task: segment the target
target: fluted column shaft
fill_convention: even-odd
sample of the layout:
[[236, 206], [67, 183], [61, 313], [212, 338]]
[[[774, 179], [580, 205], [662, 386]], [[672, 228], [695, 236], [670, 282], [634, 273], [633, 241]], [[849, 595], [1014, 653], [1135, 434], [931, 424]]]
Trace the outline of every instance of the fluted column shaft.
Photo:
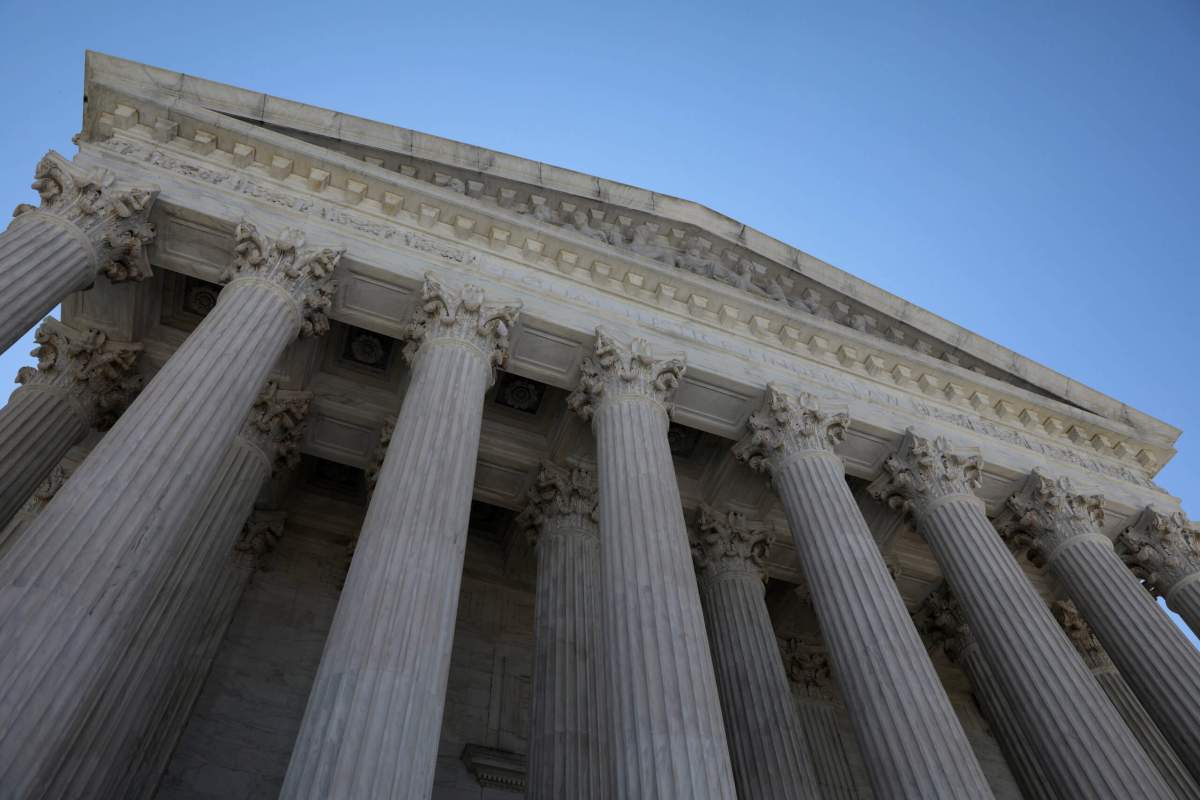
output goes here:
[[[27, 528], [0, 564], [0, 720], [0, 784], [15, 797], [43, 797], [150, 606], [165, 588], [187, 527], [184, 523], [199, 503], [271, 367], [302, 326], [301, 304], [285, 285], [296, 287], [296, 279], [281, 279], [285, 268], [277, 257], [267, 267], [281, 282], [259, 277], [238, 278], [225, 288], [215, 308], [177, 351], [46, 508]], [[289, 248], [281, 256], [291, 272], [296, 250]]]
[[38, 386], [26, 386], [17, 390], [0, 412], [0, 530], [8, 523], [37, 487], [73, 446], [83, 439], [88, 430], [88, 422], [81, 413], [77, 404], [64, 394]]
[[1193, 632], [1200, 634], [1200, 530], [1179, 511], [1167, 512], [1147, 506], [1133, 522], [1115, 538], [1116, 551], [1133, 573], [1156, 595], [1164, 598], [1168, 607], [1180, 615]]
[[1146, 710], [1195, 777], [1200, 778], [1200, 654], [1116, 556], [1109, 541], [1098, 535], [1081, 535], [1059, 548], [1048, 563]]
[[879, 797], [933, 798], [988, 797], [992, 796], [964, 733], [845, 480], [842, 463], [833, 453], [813, 451], [811, 456], [791, 459], [773, 473], [773, 482], [783, 502], [812, 600], [876, 793]]
[[95, 256], [82, 231], [74, 234], [67, 226], [71, 223], [57, 222], [48, 216], [31, 213], [15, 219], [8, 229], [0, 235], [0, 310], [0, 353], [19, 339], [68, 295], [92, 286], [96, 275]]
[[145, 611], [135, 637], [112, 673], [96, 708], [55, 777], [51, 794], [116, 799], [142, 795], [147, 787], [131, 786], [132, 768], [141, 751], [161, 746], [164, 740], [173, 741], [178, 732], [162, 729], [162, 714], [181, 678], [184, 655], [203, 627], [210, 586], [220, 581], [221, 572], [270, 466], [265, 453], [239, 436], [225, 455], [206, 497], [189, 520], [163, 590]]
[[492, 344], [481, 326], [494, 323], [506, 331], [516, 311], [509, 309], [504, 323], [479, 310], [480, 296], [469, 302], [451, 297], [427, 277], [422, 306], [437, 316], [424, 319], [425, 338], [416, 351], [410, 383], [384, 459], [321, 660], [282, 789], [281, 798], [392, 798], [396, 800], [425, 800], [432, 789], [460, 587], [485, 391], [491, 382]]
[[1180, 616], [1196, 636], [1200, 637], [1200, 573], [1196, 573], [1186, 582], [1173, 589], [1167, 596], [1168, 607]]
[[823, 800], [857, 800], [859, 796], [846, 750], [847, 744], [838, 725], [836, 707], [832, 702], [803, 697], [796, 700], [796, 707], [817, 781], [819, 796]]
[[1092, 670], [1096, 679], [1138, 741], [1153, 761], [1178, 800], [1197, 800], [1200, 796], [1200, 787], [1144, 708], [1120, 673], [1111, 665], [1105, 668]]
[[739, 574], [700, 578], [700, 596], [705, 615], [738, 796], [751, 798], [817, 798], [814, 774], [763, 596], [763, 582], [757, 575]]
[[957, 660], [968, 678], [985, 718], [992, 729], [1008, 764], [1017, 781], [1026, 800], [1059, 800], [1062, 796], [1047, 775], [1031, 739], [1025, 732], [1022, 721], [1015, 712], [994, 672], [984, 657], [977, 644], [970, 644]]
[[561, 517], [550, 517], [544, 524], [536, 543], [537, 565], [535, 612], [535, 643], [527, 793], [529, 800], [555, 800], [566, 797], [582, 800], [607, 800], [609, 793], [609, 746], [604, 699], [601, 633], [599, 541], [594, 522], [586, 529]]

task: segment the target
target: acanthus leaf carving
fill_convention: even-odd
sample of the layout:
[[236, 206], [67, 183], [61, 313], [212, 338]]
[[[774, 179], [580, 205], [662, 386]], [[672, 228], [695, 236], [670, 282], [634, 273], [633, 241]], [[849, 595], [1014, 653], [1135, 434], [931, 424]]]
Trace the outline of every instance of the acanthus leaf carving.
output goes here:
[[996, 528], [1011, 550], [1023, 554], [1038, 568], [1046, 567], [1062, 545], [1079, 536], [1098, 536], [1104, 517], [1104, 498], [1098, 495], [1077, 494], [1067, 477], [1051, 478], [1038, 469], [1034, 469], [1020, 490], [1007, 499], [1004, 508], [993, 521]]
[[53, 318], [46, 318], [33, 335], [37, 347], [30, 353], [38, 359], [37, 367], [21, 367], [15, 381], [23, 386], [61, 391], [72, 399], [87, 424], [105, 430], [110, 427], [142, 388], [143, 380], [137, 369], [142, 344], [115, 341], [100, 329], [79, 330]]
[[883, 461], [881, 474], [866, 489], [871, 497], [899, 510], [923, 514], [931, 503], [944, 497], [959, 496], [975, 497], [973, 490], [981, 486], [981, 457], [973, 450], [953, 448], [944, 437], [927, 438], [919, 436], [909, 427], [896, 451]]
[[1180, 511], [1165, 513], [1146, 506], [1134, 522], [1120, 533], [1116, 540], [1116, 551], [1128, 567], [1156, 596], [1167, 596], [1178, 583], [1191, 576], [1200, 574], [1200, 532]]
[[701, 504], [697, 514], [691, 546], [693, 561], [702, 579], [718, 579], [730, 577], [745, 577], [761, 582], [766, 578], [766, 556], [774, 540], [773, 531], [765, 524], [747, 520], [743, 514], [731, 510], [720, 512], [706, 504]]
[[93, 172], [80, 167], [51, 149], [38, 163], [32, 188], [39, 194], [41, 205], [36, 207], [28, 204], [18, 205], [13, 214], [15, 218], [50, 215], [77, 228], [91, 244], [98, 273], [117, 283], [143, 280], [152, 275], [146, 249], [155, 239], [155, 228], [149, 221], [149, 214], [158, 193], [157, 188], [125, 188], [116, 186], [112, 174], [106, 171]]
[[534, 482], [527, 494], [527, 505], [516, 520], [516, 524], [535, 546], [541, 537], [553, 532], [572, 531], [598, 536], [598, 488], [595, 474], [591, 469], [577, 466], [562, 466], [549, 462], [542, 462]]
[[799, 452], [814, 451], [832, 452], [834, 446], [843, 440], [849, 424], [849, 415], [843, 410], [824, 410], [816, 397], [807, 393], [801, 393], [793, 397], [774, 384], [768, 384], [763, 406], [748, 418], [749, 433], [732, 449], [734, 457], [756, 471], [773, 473], [780, 465]]
[[277, 381], [269, 380], [254, 402], [242, 431], [242, 436], [261, 450], [271, 465], [273, 471], [287, 470], [295, 467], [300, 457], [300, 444], [304, 433], [306, 418], [312, 396], [309, 392], [292, 391], [280, 389]]
[[590, 421], [599, 405], [625, 397], [638, 397], [656, 402], [669, 414], [672, 408], [673, 395], [686, 369], [686, 360], [682, 354], [661, 356], [654, 354], [648, 342], [640, 338], [634, 338], [627, 344], [620, 341], [602, 328], [596, 328], [593, 356], [583, 359], [579, 388], [568, 397], [568, 407], [586, 421]]
[[932, 646], [939, 647], [951, 662], [958, 664], [970, 648], [976, 644], [962, 608], [957, 598], [946, 584], [942, 584], [927, 596], [913, 616], [914, 625]]
[[485, 358], [490, 367], [504, 366], [509, 352], [509, 337], [521, 309], [521, 303], [488, 303], [483, 288], [467, 283], [460, 289], [451, 289], [440, 282], [428, 271], [424, 277], [420, 300], [413, 316], [402, 337], [405, 341], [403, 355], [410, 365], [425, 342], [443, 339], [455, 340], [476, 348]]
[[69, 477], [61, 463], [54, 466], [48, 475], [37, 487], [21, 508], [21, 512], [29, 516], [35, 516], [43, 510], [50, 502], [65, 483]]
[[245, 523], [238, 540], [235, 544], [235, 551], [251, 557], [256, 560], [273, 551], [283, 534], [286, 521], [286, 512], [276, 510], [272, 511], [255, 509]]
[[365, 475], [369, 493], [373, 493], [376, 486], [381, 469], [394, 433], [397, 417], [391, 416], [384, 420], [381, 426], [379, 439], [368, 461], [365, 471]]
[[279, 286], [296, 301], [300, 317], [300, 337], [307, 337], [326, 334], [330, 328], [327, 313], [331, 306], [335, 288], [334, 271], [345, 250], [326, 248], [305, 248], [305, 236], [301, 230], [285, 228], [278, 237], [272, 238], [260, 233], [255, 225], [244, 220], [236, 226], [233, 258], [222, 276], [223, 282], [250, 277], [266, 280]]
[[1086, 621], [1071, 600], [1060, 600], [1054, 602], [1051, 607], [1052, 613], [1069, 639], [1091, 670], [1112, 667], [1112, 662]]
[[836, 698], [835, 684], [827, 651], [819, 642], [799, 637], [778, 640], [785, 671], [789, 681], [798, 692], [808, 699], [832, 703]]

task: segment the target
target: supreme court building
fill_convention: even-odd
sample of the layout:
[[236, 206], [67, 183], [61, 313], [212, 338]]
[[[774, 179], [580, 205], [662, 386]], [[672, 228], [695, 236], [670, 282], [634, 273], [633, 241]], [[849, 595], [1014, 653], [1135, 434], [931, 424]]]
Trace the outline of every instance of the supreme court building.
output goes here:
[[835, 798], [1200, 799], [1200, 656], [1155, 600], [1161, 598], [1200, 631], [1200, 534], [1155, 480], [1180, 431], [759, 232], [692, 202], [505, 154], [90, 52], [77, 154], [48, 153], [32, 170], [34, 190], [0, 238], [0, 351], [36, 327], [36, 359], [0, 412], [0, 798], [441, 800], [755, 800]]

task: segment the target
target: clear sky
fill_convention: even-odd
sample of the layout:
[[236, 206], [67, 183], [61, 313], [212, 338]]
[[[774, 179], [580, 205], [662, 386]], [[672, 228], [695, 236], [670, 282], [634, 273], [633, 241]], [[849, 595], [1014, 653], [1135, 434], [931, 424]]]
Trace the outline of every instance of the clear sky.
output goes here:
[[[89, 48], [607, 177], [702, 202], [1186, 431], [1158, 481], [1200, 518], [1200, 329], [1195, 318], [1200, 296], [1200, 4], [1190, 1], [1035, 3], [687, 3], [398, 3], [35, 3], [0, 0], [0, 208], [31, 201], [31, 169], [48, 147], [73, 154], [70, 138], [81, 126], [83, 51]], [[14, 374], [28, 346], [0, 357], [0, 377]]]

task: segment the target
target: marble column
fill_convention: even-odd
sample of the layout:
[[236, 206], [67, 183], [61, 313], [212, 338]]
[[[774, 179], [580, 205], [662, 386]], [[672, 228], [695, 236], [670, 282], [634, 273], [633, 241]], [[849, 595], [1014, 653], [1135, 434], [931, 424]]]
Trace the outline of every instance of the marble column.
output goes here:
[[769, 530], [732, 511], [722, 513], [702, 504], [695, 524], [692, 551], [698, 575], [700, 589], [738, 797], [764, 800], [818, 798], [815, 774], [792, 698], [764, 597], [764, 559], [772, 541]]
[[816, 778], [817, 796], [825, 800], [858, 800], [859, 794], [849, 756], [853, 743], [843, 736], [838, 720], [838, 707], [828, 655], [819, 643], [794, 638], [779, 642], [784, 669], [790, 684], [804, 739]]
[[982, 714], [990, 727], [1026, 800], [1058, 800], [1063, 797], [1046, 773], [1033, 743], [1023, 727], [1023, 722], [1012, 706], [994, 672], [983, 655], [960, 605], [947, 586], [943, 585], [930, 594], [914, 616], [914, 621], [920, 631], [934, 646], [938, 646], [951, 662], [960, 668], [968, 678]]
[[909, 431], [896, 452], [884, 461], [882, 475], [870, 486], [871, 495], [912, 512], [920, 535], [927, 541], [958, 601], [982, 654], [1039, 755], [1043, 768], [1062, 796], [1095, 798], [1166, 797], [1170, 795], [1160, 776], [1084, 667], [1045, 604], [988, 520], [983, 503], [972, 491], [980, 485], [981, 463], [978, 454], [950, 447], [943, 438], [927, 439]]
[[0, 559], [3, 559], [6, 551], [11, 544], [16, 541], [20, 533], [49, 503], [68, 478], [66, 472], [61, 463], [53, 467], [45, 479], [37, 487], [4, 528], [0, 530]]
[[67, 295], [90, 287], [100, 274], [113, 281], [142, 280], [151, 274], [144, 248], [154, 239], [154, 230], [147, 220], [158, 189], [113, 186], [110, 176], [80, 168], [52, 150], [37, 165], [33, 187], [40, 194], [41, 206], [19, 205], [7, 230], [0, 235], [0, 352], [4, 351], [54, 308]]
[[1200, 653], [1117, 556], [1109, 539], [1100, 531], [1103, 520], [1103, 498], [1076, 493], [1067, 478], [1051, 479], [1036, 469], [1018, 492], [1009, 497], [1004, 511], [996, 518], [997, 527], [1016, 551], [1025, 550], [1036, 566], [1047, 566], [1059, 581], [1158, 727], [1195, 777], [1200, 778]]
[[1103, 690], [1165, 779], [1176, 797], [1182, 800], [1197, 800], [1200, 796], [1200, 788], [1115, 667], [1072, 601], [1056, 601], [1052, 607], [1054, 615]]
[[263, 484], [274, 469], [289, 469], [298, 462], [303, 423], [311, 397], [309, 393], [281, 390], [273, 379], [257, 397], [245, 424], [222, 461], [204, 499], [188, 521], [164, 589], [148, 609], [131, 644], [112, 673], [93, 712], [56, 775], [51, 795], [126, 798], [152, 786], [131, 787], [133, 764], [141, 759], [142, 752], [163, 748], [180, 733], [163, 727], [162, 713], [180, 687], [185, 655], [202, 629], [209, 612], [210, 588], [221, 583], [222, 571]]
[[610, 768], [602, 658], [600, 595], [600, 564], [596, 479], [592, 470], [543, 463], [528, 496], [528, 505], [516, 522], [532, 540], [537, 559], [535, 610], [535, 640], [529, 746], [529, 763], [526, 797], [530, 800], [556, 800], [568, 797], [583, 800], [608, 800]]
[[1200, 636], [1200, 531], [1180, 512], [1165, 513], [1146, 507], [1134, 522], [1117, 537], [1116, 544], [1117, 552], [1125, 563], [1153, 594], [1164, 598], [1168, 607], [1180, 615], [1194, 633]]
[[763, 408], [749, 417], [750, 434], [734, 448], [734, 454], [757, 470], [768, 472], [785, 508], [798, 556], [876, 796], [902, 798], [987, 798], [993, 795], [846, 481], [841, 459], [832, 451], [849, 423], [846, 413], [822, 412], [814, 398], [804, 393], [794, 398], [771, 384]]
[[332, 271], [341, 253], [326, 249], [304, 250], [302, 235], [292, 230], [272, 241], [245, 222], [237, 228], [231, 279], [213, 310], [156, 375], [40, 515], [31, 522], [0, 563], [0, 719], [0, 784], [19, 798], [44, 795], [150, 609], [164, 592], [171, 593], [172, 567], [188, 533], [186, 522], [200, 503], [272, 366], [298, 333], [315, 333], [328, 328], [323, 312], [330, 302]]
[[281, 793], [281, 798], [394, 798], [398, 800], [425, 800], [432, 790], [466, 542], [485, 391], [493, 381], [493, 367], [503, 362], [517, 307], [486, 303], [481, 289], [469, 285], [460, 291], [446, 289], [427, 274], [404, 352], [411, 364], [411, 378], [376, 484], [309, 699]]
[[597, 443], [600, 507], [602, 611], [614, 773], [613, 797], [624, 800], [733, 799], [735, 795], [730, 758], [675, 472], [667, 438], [672, 395], [686, 367], [682, 357], [654, 355], [643, 339], [626, 344], [597, 329], [593, 355], [583, 362], [580, 388], [568, 400], [569, 406], [591, 424]]
[[21, 385], [0, 412], [0, 528], [4, 527], [36, 488], [75, 444], [82, 440], [92, 426], [107, 430], [141, 387], [141, 376], [136, 372], [141, 345], [114, 341], [100, 330], [79, 330], [48, 317], [35, 333], [37, 367], [21, 367], [15, 380]]

